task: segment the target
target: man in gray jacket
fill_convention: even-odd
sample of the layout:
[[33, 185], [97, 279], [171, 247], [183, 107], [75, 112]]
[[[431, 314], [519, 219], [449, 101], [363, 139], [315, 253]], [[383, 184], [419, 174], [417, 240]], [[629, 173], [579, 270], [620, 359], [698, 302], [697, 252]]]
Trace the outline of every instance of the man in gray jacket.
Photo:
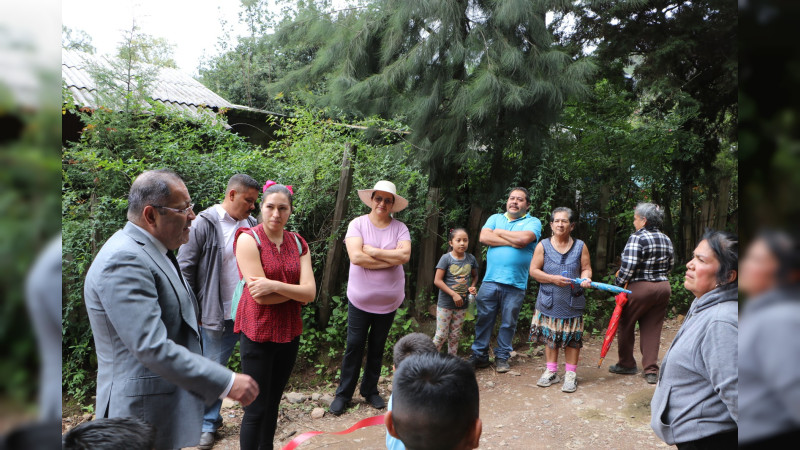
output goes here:
[[[235, 174], [228, 182], [223, 202], [212, 206], [201, 212], [190, 229], [189, 241], [179, 248], [178, 259], [183, 275], [196, 297], [201, 308], [201, 332], [203, 340], [203, 356], [226, 366], [238, 339], [231, 316], [231, 298], [239, 278], [237, 265], [233, 251], [233, 242], [236, 230], [241, 227], [251, 227], [256, 225], [256, 219], [250, 215], [258, 199], [260, 184], [246, 174]], [[220, 412], [221, 400], [205, 408], [199, 449], [211, 449], [215, 440], [215, 433], [222, 423]]]
[[97, 418], [134, 417], [149, 423], [156, 429], [155, 449], [171, 449], [197, 445], [203, 405], [227, 396], [247, 406], [259, 393], [257, 383], [248, 375], [238, 374], [203, 357], [197, 319], [197, 306], [193, 293], [185, 286], [172, 250], [187, 242], [194, 215], [190, 196], [182, 180], [173, 172], [165, 170], [143, 172], [131, 185], [128, 202], [128, 223], [108, 240], [99, 251], [87, 273], [84, 290], [86, 306], [93, 334], [98, 361], [96, 409]]

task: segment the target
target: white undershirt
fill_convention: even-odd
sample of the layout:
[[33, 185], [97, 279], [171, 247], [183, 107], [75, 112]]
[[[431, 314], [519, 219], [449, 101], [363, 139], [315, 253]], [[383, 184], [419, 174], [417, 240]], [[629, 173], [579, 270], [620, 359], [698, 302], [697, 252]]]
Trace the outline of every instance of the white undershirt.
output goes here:
[[238, 221], [231, 217], [223, 207], [219, 204], [214, 206], [218, 215], [219, 223], [221, 228], [224, 244], [222, 258], [222, 266], [219, 271], [220, 275], [220, 295], [222, 299], [223, 311], [223, 317], [226, 321], [231, 319], [231, 299], [236, 286], [240, 280], [236, 259], [233, 250], [233, 246], [236, 230], [241, 227], [249, 228], [249, 223], [246, 218]]

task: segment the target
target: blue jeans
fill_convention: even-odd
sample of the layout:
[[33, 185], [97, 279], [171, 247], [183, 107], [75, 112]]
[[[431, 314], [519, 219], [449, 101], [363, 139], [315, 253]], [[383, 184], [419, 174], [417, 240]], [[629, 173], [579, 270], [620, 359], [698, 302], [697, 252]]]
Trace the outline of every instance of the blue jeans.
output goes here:
[[476, 297], [477, 311], [477, 320], [475, 326], [476, 336], [472, 348], [474, 355], [482, 359], [488, 359], [488, 352], [491, 335], [494, 328], [498, 311], [500, 314], [501, 322], [497, 337], [497, 346], [494, 350], [496, 359], [508, 359], [512, 350], [511, 343], [516, 330], [518, 317], [525, 294], [525, 290], [508, 285], [491, 282], [483, 282]]
[[[223, 365], [227, 365], [229, 359], [239, 338], [238, 334], [234, 332], [234, 324], [233, 320], [225, 320], [223, 330], [218, 331], [209, 329], [204, 327], [200, 327], [203, 345], [203, 356]], [[218, 399], [215, 403], [205, 408], [202, 428], [202, 432], [215, 432], [222, 424], [222, 419], [220, 412], [222, 401]]]

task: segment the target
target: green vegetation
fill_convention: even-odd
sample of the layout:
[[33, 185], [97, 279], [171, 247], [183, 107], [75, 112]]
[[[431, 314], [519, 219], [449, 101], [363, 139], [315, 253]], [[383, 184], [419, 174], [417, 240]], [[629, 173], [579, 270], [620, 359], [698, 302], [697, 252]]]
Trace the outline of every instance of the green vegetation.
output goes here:
[[[298, 109], [283, 125], [283, 138], [267, 149], [252, 146], [224, 128], [225, 116], [189, 117], [151, 103], [149, 115], [134, 110], [129, 113], [98, 109], [89, 114], [74, 110], [68, 103], [67, 108], [82, 116], [86, 125], [80, 141], [64, 149], [62, 204], [64, 301], [63, 306], [63, 390], [78, 401], [88, 403], [94, 389], [93, 379], [96, 363], [90, 329], [83, 301], [83, 280], [91, 262], [104, 241], [125, 224], [126, 195], [133, 178], [144, 170], [165, 167], [175, 170], [185, 181], [198, 211], [220, 202], [228, 177], [241, 171], [261, 180], [272, 179], [296, 186], [295, 211], [288, 226], [307, 238], [311, 248], [316, 272], [320, 272], [328, 246], [340, 242], [344, 229], [338, 231], [337, 242], [330, 239], [332, 210], [339, 178], [341, 155], [346, 141], [358, 146], [354, 177], [356, 186], [369, 186], [401, 167], [406, 181], [400, 187], [402, 193], [412, 201], [412, 206], [397, 217], [409, 225], [415, 240], [419, 235], [422, 198], [426, 191], [426, 179], [401, 148], [365, 139], [365, 132], [322, 120], [315, 114]], [[319, 349], [341, 349], [344, 345], [346, 325], [346, 302], [343, 295], [334, 296], [332, 319], [324, 331], [316, 328], [317, 303], [304, 309], [304, 332], [301, 354], [309, 364], [316, 359]], [[392, 332], [391, 345], [411, 328], [413, 319], [398, 314], [398, 322]], [[354, 193], [344, 224], [366, 211]]]
[[[12, 402], [6, 406], [21, 415], [26, 411], [18, 407], [33, 400], [37, 391], [39, 361], [37, 355], [37, 346], [25, 301], [25, 286], [27, 273], [40, 251], [59, 232], [58, 205], [58, 164], [56, 159], [60, 130], [58, 111], [44, 106], [40, 109], [22, 108], [14, 104], [14, 94], [0, 82], [0, 165], [3, 169], [0, 173], [0, 269], [0, 290], [3, 300], [0, 309], [0, 340], [4, 345], [4, 355], [0, 362], [0, 371], [3, 375], [0, 385], [0, 400]], [[5, 51], [5, 43], [0, 43], [0, 52]]]
[[[360, 8], [330, 13], [326, 2], [303, 2], [297, 11], [270, 13], [264, 0], [243, 1], [241, 17], [251, 34], [226, 43], [200, 69], [200, 80], [233, 102], [284, 112], [288, 117], [275, 120], [278, 139], [262, 149], [225, 129], [225, 113], [189, 117], [150, 104], [145, 114], [138, 99], [148, 79], [144, 74], [128, 90], [108, 93], [116, 106], [82, 113], [65, 97], [65, 109], [81, 115], [85, 128], [79, 142], [67, 144], [62, 153], [62, 218], [64, 238], [64, 392], [85, 404], [93, 393], [94, 351], [82, 297], [83, 276], [103, 242], [125, 223], [126, 193], [133, 178], [146, 168], [171, 167], [183, 177], [199, 211], [219, 201], [227, 179], [236, 172], [294, 185], [296, 210], [288, 225], [309, 241], [318, 287], [329, 248], [340, 244], [347, 221], [367, 211], [354, 192], [384, 178], [394, 181], [411, 206], [396, 216], [410, 227], [414, 248], [407, 272], [407, 299], [397, 315], [386, 349], [401, 336], [420, 327], [434, 298], [433, 267], [446, 248], [447, 229], [466, 226], [471, 239], [469, 251], [485, 261], [485, 250], [477, 241], [479, 230], [489, 215], [502, 210], [507, 187], [518, 185], [531, 189], [531, 213], [544, 221], [555, 206], [571, 206], [581, 217], [573, 236], [585, 240], [592, 256], [595, 280], [611, 282], [623, 246], [632, 230], [632, 210], [638, 201], [655, 201], [666, 208], [665, 232], [674, 239], [677, 265], [685, 261], [705, 226], [737, 230], [738, 194], [735, 87], [735, 53], [727, 34], [736, 21], [727, 3], [710, 1], [676, 5], [665, 1], [609, 2], [476, 2], [375, 0]], [[337, 273], [338, 285], [325, 312], [317, 302], [304, 309], [299, 363], [327, 382], [335, 378], [346, 337], [346, 273]], [[345, 144], [355, 147], [353, 185], [343, 223], [337, 230], [331, 224]], [[589, 294], [585, 318], [587, 332], [602, 333], [613, 308], [612, 296], [596, 291]], [[684, 313], [693, 298], [682, 287], [682, 270], [678, 267], [670, 279], [673, 290], [671, 309]], [[518, 343], [526, 340], [538, 286], [531, 281], [520, 317]], [[132, 51], [119, 53], [129, 69], [144, 60]], [[464, 327], [463, 351], [471, 344], [473, 322]], [[637, 17], [645, 17], [650, 30], [637, 28]], [[127, 45], [150, 41], [130, 34]], [[712, 59], [704, 50], [724, 49]], [[554, 12], [554, 22], [546, 23], [546, 12]], [[714, 20], [697, 22], [704, 14]], [[579, 27], [565, 26], [576, 19]], [[710, 83], [713, 93], [701, 88]]]

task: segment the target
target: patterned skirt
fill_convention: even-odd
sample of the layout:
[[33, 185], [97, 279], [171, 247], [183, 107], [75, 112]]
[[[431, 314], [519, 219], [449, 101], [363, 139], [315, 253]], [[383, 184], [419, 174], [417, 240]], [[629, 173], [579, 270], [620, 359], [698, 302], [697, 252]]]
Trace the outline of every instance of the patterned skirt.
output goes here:
[[566, 319], [553, 318], [546, 315], [535, 309], [528, 341], [532, 343], [545, 344], [550, 348], [564, 348], [569, 347], [581, 349], [583, 345], [582, 338], [584, 329], [583, 316]]

